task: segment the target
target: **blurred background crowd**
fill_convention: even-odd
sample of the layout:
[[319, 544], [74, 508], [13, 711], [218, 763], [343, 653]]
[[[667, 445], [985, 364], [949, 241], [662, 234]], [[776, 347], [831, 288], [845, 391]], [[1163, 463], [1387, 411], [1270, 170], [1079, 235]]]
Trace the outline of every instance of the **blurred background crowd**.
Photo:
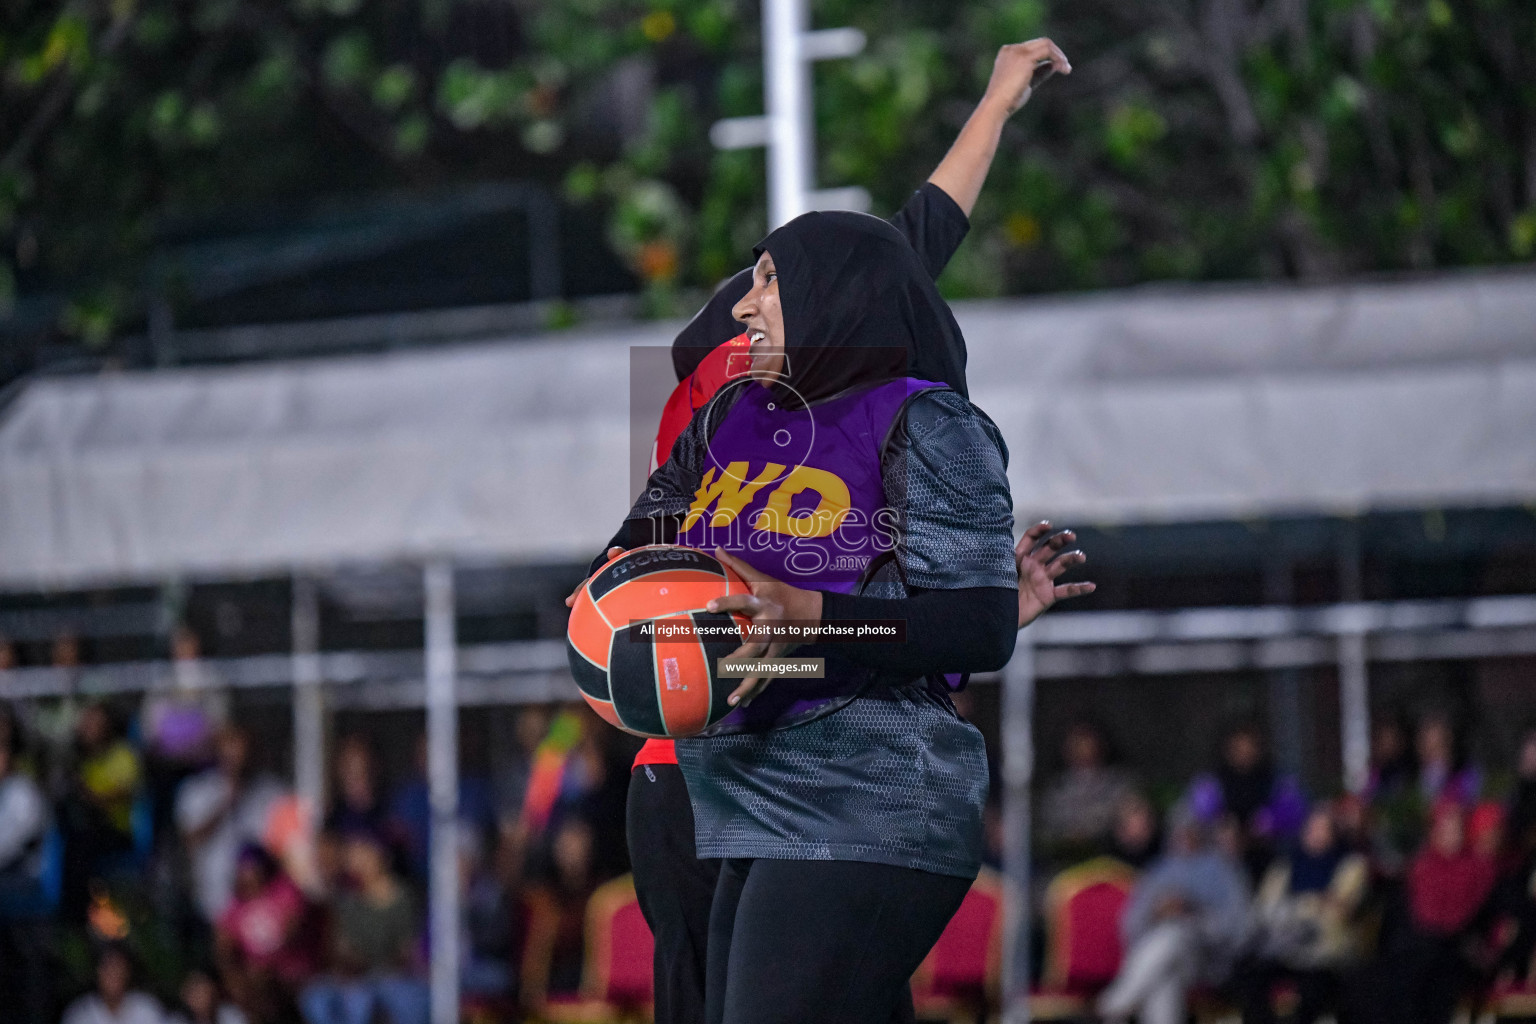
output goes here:
[[[82, 991], [107, 1000], [115, 1016], [120, 989], [153, 994], [161, 1007], [131, 1021], [148, 1024], [169, 1011], [206, 1024], [304, 1019], [316, 1024], [365, 1024], [380, 1007], [398, 1024], [425, 1024], [428, 1010], [424, 967], [431, 952], [425, 909], [430, 814], [420, 722], [340, 735], [329, 767], [332, 799], [318, 816], [302, 804], [270, 758], [270, 737], [229, 716], [227, 694], [209, 691], [199, 701], [73, 702], [43, 711], [7, 706], [0, 716], [0, 985], [9, 997], [4, 1019], [52, 1020]], [[632, 746], [579, 705], [530, 705], [502, 715], [497, 753], [461, 776], [456, 844], [462, 896], [462, 992], [470, 1008], [482, 1001], [514, 1015], [520, 999], [535, 1007], [550, 992], [576, 993], [584, 968], [586, 907], [598, 885], [627, 872], [623, 811]], [[64, 1014], [74, 1024], [94, 1022], [89, 995]], [[385, 766], [380, 747], [401, 755]]]
[[[1143, 1021], [1183, 1021], [1188, 1009], [1240, 1013], [1247, 1023], [1291, 1019], [1444, 1023], [1459, 1009], [1479, 1009], [1530, 980], [1536, 943], [1536, 727], [1519, 732], [1511, 759], [1488, 763], [1452, 708], [1432, 706], [1379, 717], [1372, 739], [1369, 787], [1358, 795], [1314, 787], [1277, 766], [1261, 723], [1247, 718], [1225, 723], [1203, 768], [1182, 778], [1125, 758], [1104, 722], [1084, 715], [1065, 721], [1036, 787], [1035, 989], [1097, 999], [1102, 1012], [1143, 1012]], [[0, 1017], [21, 1021], [225, 1024], [366, 1024], [379, 1011], [398, 1024], [428, 1020], [426, 965], [433, 943], [424, 918], [430, 817], [419, 716], [398, 713], [340, 725], [329, 767], [329, 803], [316, 815], [294, 796], [257, 707], [234, 715], [229, 692], [215, 688], [129, 701], [79, 700], [4, 706], [0, 727]], [[599, 887], [627, 872], [623, 806], [634, 743], [577, 704], [481, 709], [467, 718], [457, 837], [463, 1011], [470, 1019], [539, 1019], [552, 1000], [579, 992], [588, 958], [589, 907]], [[985, 725], [995, 747], [994, 687], [962, 693], [962, 710]], [[1122, 898], [1074, 908], [1078, 896], [1108, 883]], [[1001, 822], [994, 799], [989, 828], [991, 863], [1001, 862]], [[197, 665], [191, 633], [180, 633], [184, 661]]]
[[1313, 1021], [1328, 1013], [1343, 1021], [1445, 1022], [1464, 1007], [1476, 1017], [1491, 1005], [1493, 992], [1520, 988], [1531, 973], [1536, 918], [1536, 728], [1521, 734], [1514, 764], [1485, 767], [1469, 755], [1464, 734], [1446, 711], [1428, 708], [1413, 719], [1386, 717], [1374, 729], [1369, 784], [1362, 794], [1312, 794], [1271, 760], [1263, 730], [1251, 721], [1233, 724], [1222, 734], [1214, 762], [1169, 803], [1156, 799], [1130, 766], [1116, 758], [1109, 734], [1091, 719], [1071, 724], [1062, 743], [1059, 771], [1046, 782], [1036, 842], [1050, 885], [1066, 889], [1120, 867], [1129, 900], [1098, 923], [1102, 943], [1123, 942], [1123, 958], [1114, 974], [1075, 980], [1109, 982], [1098, 1007], [1112, 1019], [1134, 1011], [1146, 1022], [1179, 1022], [1202, 994], [1240, 1008], [1244, 1022]]

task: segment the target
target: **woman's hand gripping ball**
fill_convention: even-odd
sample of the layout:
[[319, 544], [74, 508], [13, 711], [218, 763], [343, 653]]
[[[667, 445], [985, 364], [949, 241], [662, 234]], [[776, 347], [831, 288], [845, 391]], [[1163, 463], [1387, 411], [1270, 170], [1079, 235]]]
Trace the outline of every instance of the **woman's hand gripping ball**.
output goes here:
[[[801, 589], [774, 579], [720, 548], [715, 548], [715, 557], [730, 567], [748, 583], [751, 593], [730, 595], [710, 600], [707, 606], [710, 612], [735, 612], [749, 617], [754, 625], [771, 626], [788, 622], [819, 623], [822, 615], [822, 594], [818, 591]], [[783, 641], [749, 640], [730, 655], [731, 659], [777, 658], [799, 645]], [[748, 676], [727, 700], [732, 706], [741, 706], [749, 702], [767, 686], [771, 679], [765, 676]]]

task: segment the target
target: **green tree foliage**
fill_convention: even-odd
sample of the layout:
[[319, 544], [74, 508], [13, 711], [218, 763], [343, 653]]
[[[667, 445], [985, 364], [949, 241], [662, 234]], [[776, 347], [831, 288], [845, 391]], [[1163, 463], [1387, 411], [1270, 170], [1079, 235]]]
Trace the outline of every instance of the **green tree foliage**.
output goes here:
[[[142, 314], [135, 297], [158, 227], [170, 215], [352, 191], [433, 186], [491, 178], [540, 178], [607, 212], [609, 242], [648, 283], [657, 312], [675, 312], [677, 288], [705, 286], [741, 265], [764, 226], [765, 186], [761, 153], [713, 151], [706, 134], [713, 119], [762, 110], [758, 6], [744, 0], [7, 0], [0, 38], [0, 309], [21, 293], [67, 288], [57, 330], [96, 345]], [[1050, 82], [1008, 128], [969, 240], [942, 283], [956, 297], [1109, 286], [1156, 279], [1306, 278], [1518, 260], [1536, 255], [1536, 6], [1519, 0], [991, 0], [822, 0], [812, 6], [817, 25], [858, 25], [870, 38], [864, 54], [815, 67], [819, 185], [863, 184], [887, 213], [932, 169], [980, 93], [998, 45], [1048, 33], [1071, 54], [1076, 73]]]

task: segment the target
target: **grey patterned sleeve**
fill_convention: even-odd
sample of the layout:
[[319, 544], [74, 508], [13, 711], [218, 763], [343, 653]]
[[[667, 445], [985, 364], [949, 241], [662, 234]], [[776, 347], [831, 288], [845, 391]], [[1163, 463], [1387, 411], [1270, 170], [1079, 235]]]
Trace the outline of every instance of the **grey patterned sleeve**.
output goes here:
[[1013, 504], [1007, 474], [1008, 450], [996, 425], [964, 397], [946, 388], [922, 393], [910, 402], [906, 415], [887, 448], [883, 468], [887, 503], [896, 515], [897, 534], [896, 557], [909, 587], [945, 590], [979, 587], [1017, 587], [1018, 577], [1013, 554]]

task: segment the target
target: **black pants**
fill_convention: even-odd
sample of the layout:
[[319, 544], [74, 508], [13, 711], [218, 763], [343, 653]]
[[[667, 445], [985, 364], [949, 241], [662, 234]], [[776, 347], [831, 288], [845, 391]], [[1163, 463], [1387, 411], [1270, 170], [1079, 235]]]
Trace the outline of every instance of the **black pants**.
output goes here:
[[693, 814], [681, 770], [672, 764], [638, 766], [631, 774], [627, 804], [627, 839], [637, 895], [644, 916], [655, 937], [655, 1024], [700, 1024], [704, 1023], [705, 959], [711, 908], [720, 868], [719, 860], [699, 860], [696, 854]]
[[960, 905], [971, 884], [968, 879], [873, 863], [758, 859], [723, 861], [711, 916], [707, 962], [707, 1023], [712, 1024], [879, 1024], [912, 1016], [909, 980]]

